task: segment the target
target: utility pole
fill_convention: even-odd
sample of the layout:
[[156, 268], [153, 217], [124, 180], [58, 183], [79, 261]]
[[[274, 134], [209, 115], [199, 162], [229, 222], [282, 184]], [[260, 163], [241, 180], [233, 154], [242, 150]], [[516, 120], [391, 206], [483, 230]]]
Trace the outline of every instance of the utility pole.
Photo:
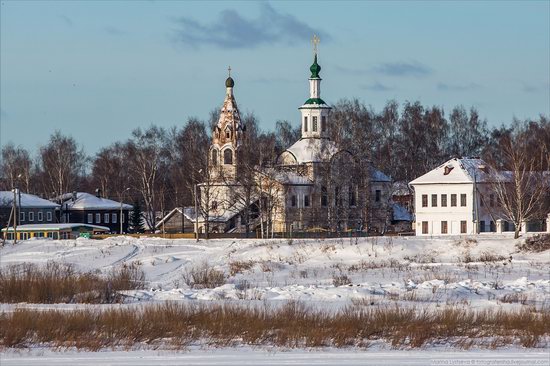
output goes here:
[[[195, 229], [196, 241], [199, 242], [199, 236], [198, 225], [199, 221], [198, 217], [199, 213], [199, 204], [197, 190], [197, 185], [199, 185], [195, 182], [198, 180], [195, 180], [194, 186], [195, 206]], [[201, 174], [203, 170], [199, 169], [198, 173]], [[207, 209], [209, 204], [207, 201]], [[208, 220], [208, 217], [205, 219]], [[206, 226], [206, 221], [205, 224]], [[208, 236], [208, 231], [207, 234]]]
[[131, 189], [128, 187], [121, 193], [120, 200], [120, 219], [119, 217], [120, 225], [120, 230], [119, 234], [122, 235], [123, 231], [123, 205], [124, 193]]
[[18, 218], [17, 203], [18, 190], [19, 189], [15, 188], [13, 190], [14, 195], [13, 199], [13, 203], [12, 210], [14, 214], [13, 218], [14, 218], [13, 222], [14, 232], [14, 244], [18, 243], [17, 242], [17, 222]]

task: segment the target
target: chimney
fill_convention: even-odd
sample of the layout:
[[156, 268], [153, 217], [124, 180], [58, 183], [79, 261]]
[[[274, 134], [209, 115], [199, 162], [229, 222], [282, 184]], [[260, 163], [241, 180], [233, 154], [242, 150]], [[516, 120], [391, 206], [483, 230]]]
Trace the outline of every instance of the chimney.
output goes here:
[[101, 190], [102, 189], [98, 188], [94, 191], [96, 192], [96, 196], [97, 198], [101, 198]]

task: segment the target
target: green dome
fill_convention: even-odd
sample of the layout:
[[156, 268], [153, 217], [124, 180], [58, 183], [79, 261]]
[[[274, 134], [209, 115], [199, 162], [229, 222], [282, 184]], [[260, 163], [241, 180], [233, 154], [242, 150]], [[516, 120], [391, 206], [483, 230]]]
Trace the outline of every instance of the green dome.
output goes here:
[[234, 80], [230, 77], [228, 77], [225, 82], [226, 87], [232, 87], [230, 88], [234, 87]]
[[317, 54], [315, 54], [314, 61], [310, 68], [311, 73], [311, 78], [319, 78], [319, 72], [321, 71], [321, 67], [320, 66], [317, 62]]

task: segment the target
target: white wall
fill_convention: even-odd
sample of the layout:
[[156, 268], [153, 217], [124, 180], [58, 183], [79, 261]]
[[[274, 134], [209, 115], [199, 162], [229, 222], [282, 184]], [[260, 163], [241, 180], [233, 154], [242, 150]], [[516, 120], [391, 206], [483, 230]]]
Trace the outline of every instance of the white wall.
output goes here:
[[[415, 185], [415, 227], [416, 235], [441, 235], [441, 221], [447, 221], [449, 235], [460, 235], [460, 221], [466, 221], [467, 225], [466, 234], [475, 234], [473, 210], [473, 184], [437, 184]], [[447, 194], [447, 207], [441, 207], [441, 194]], [[451, 207], [451, 194], [457, 194], [457, 207]], [[428, 234], [422, 234], [422, 221], [428, 221]], [[428, 207], [422, 207], [422, 195], [428, 195]], [[437, 207], [432, 207], [432, 194], [437, 194]], [[466, 194], [466, 207], [461, 207], [461, 194]]]

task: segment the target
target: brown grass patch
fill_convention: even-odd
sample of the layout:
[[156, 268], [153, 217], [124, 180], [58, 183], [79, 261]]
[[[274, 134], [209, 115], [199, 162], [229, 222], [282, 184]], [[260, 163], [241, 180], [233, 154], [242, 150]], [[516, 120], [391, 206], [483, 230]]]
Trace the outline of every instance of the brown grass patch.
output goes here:
[[90, 272], [84, 273], [77, 272], [72, 265], [49, 262], [43, 266], [31, 264], [12, 265], [0, 271], [0, 303], [16, 303], [20, 302], [35, 303], [110, 303], [119, 302], [121, 298], [117, 291], [143, 288], [145, 277], [143, 271], [136, 265], [125, 265], [119, 268], [115, 268], [105, 275]]
[[136, 308], [114, 308], [101, 310], [93, 309], [70, 311], [45, 311], [22, 309], [0, 315], [0, 347], [29, 347], [38, 344], [59, 348], [73, 347], [90, 350], [112, 347], [130, 348], [140, 345], [181, 349], [196, 341], [213, 346], [250, 345], [273, 345], [283, 347], [341, 347], [366, 345], [375, 340], [382, 340], [397, 348], [419, 348], [444, 341], [457, 347], [472, 347], [471, 339], [475, 339], [477, 345], [488, 347], [502, 347], [513, 344], [529, 347], [544, 347], [549, 332], [550, 312], [536, 312], [530, 308], [516, 311], [492, 310], [474, 311], [469, 309], [449, 307], [438, 310], [420, 310], [412, 308], [386, 307], [349, 307], [336, 313], [310, 309], [300, 303], [290, 302], [280, 308], [260, 307], [242, 307], [234, 305], [193, 305], [177, 303], [167, 303]]

